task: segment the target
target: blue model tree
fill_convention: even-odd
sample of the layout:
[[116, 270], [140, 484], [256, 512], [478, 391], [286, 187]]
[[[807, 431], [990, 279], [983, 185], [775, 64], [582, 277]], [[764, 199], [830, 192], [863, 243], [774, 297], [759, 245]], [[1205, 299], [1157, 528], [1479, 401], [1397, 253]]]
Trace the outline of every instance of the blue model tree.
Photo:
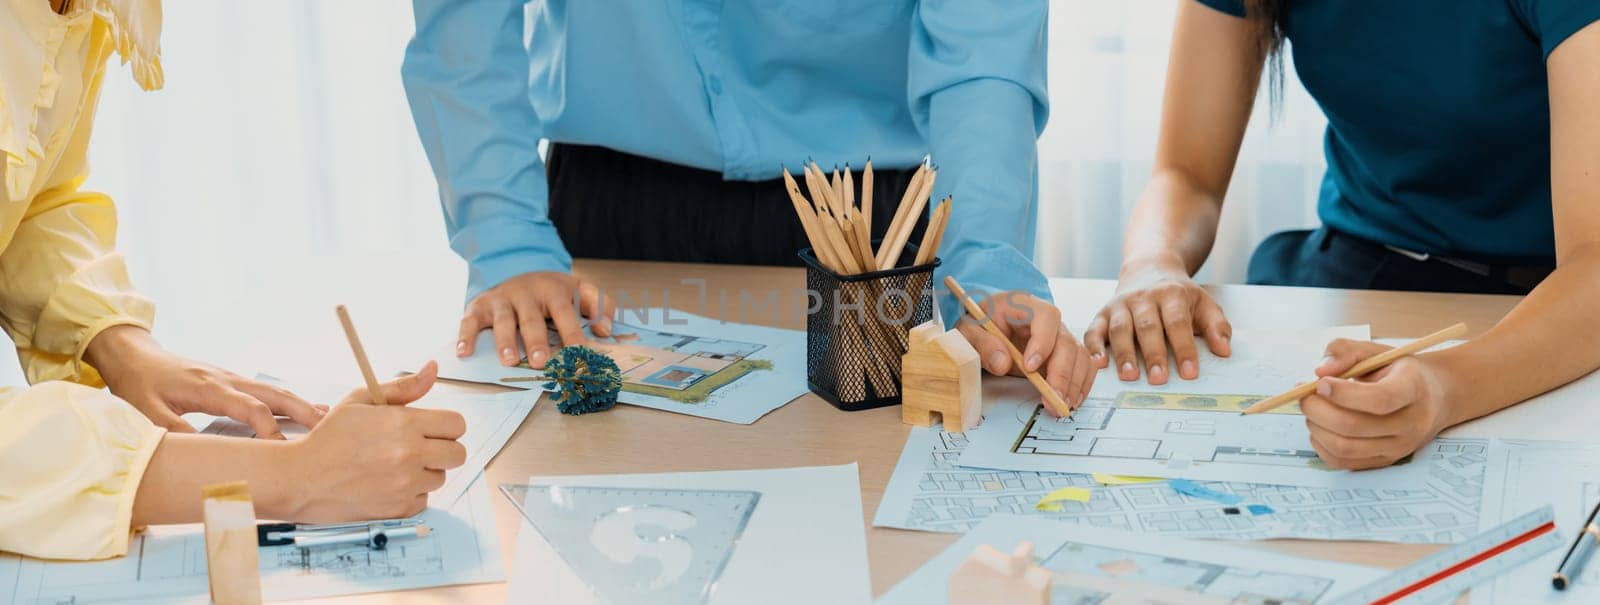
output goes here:
[[615, 406], [622, 384], [620, 369], [611, 358], [593, 349], [579, 345], [562, 347], [545, 366], [544, 377], [550, 381], [544, 384], [545, 388], [554, 390], [552, 397], [561, 413], [574, 415], [606, 410]]

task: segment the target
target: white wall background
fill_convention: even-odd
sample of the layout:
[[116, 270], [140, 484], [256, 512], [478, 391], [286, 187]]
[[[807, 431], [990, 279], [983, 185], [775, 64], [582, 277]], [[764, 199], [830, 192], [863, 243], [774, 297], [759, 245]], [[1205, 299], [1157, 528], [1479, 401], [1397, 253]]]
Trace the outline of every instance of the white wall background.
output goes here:
[[[120, 69], [107, 79], [93, 145], [91, 187], [110, 193], [122, 207], [121, 243], [140, 288], [159, 303], [157, 333], [169, 346], [247, 373], [291, 367], [307, 346], [341, 346], [330, 306], [349, 301], [376, 358], [397, 370], [414, 352], [451, 342], [464, 279], [462, 266], [446, 246], [432, 179], [413, 128], [398, 77], [403, 48], [413, 28], [409, 3], [398, 0], [241, 2], [167, 1], [164, 43], [167, 89], [157, 94], [140, 93]], [[1049, 75], [1053, 113], [1040, 145], [1043, 178], [1038, 263], [1052, 276], [1115, 277], [1123, 223], [1144, 184], [1154, 149], [1169, 35], [1177, 0], [1055, 0], [1051, 9]], [[1322, 171], [1321, 116], [1291, 76], [1277, 125], [1268, 129], [1264, 100], [1246, 140], [1217, 248], [1201, 277], [1214, 281], [1241, 281], [1253, 245], [1272, 231], [1314, 224], [1313, 202]], [[0, 362], [0, 384], [20, 383], [14, 364]], [[294, 321], [326, 314], [327, 322]], [[354, 368], [325, 368], [352, 377]]]

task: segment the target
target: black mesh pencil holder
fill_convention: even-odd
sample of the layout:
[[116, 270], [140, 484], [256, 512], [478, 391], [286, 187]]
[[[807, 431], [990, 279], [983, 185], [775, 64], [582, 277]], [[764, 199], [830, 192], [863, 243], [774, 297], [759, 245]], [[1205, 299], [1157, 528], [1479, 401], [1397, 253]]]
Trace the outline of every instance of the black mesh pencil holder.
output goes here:
[[[888, 270], [852, 275], [838, 275], [820, 263], [810, 248], [799, 252], [807, 267], [807, 287], [811, 297], [807, 319], [807, 372], [809, 389], [840, 410], [853, 411], [900, 404], [901, 360], [908, 348], [908, 330], [932, 319], [934, 310], [932, 275], [940, 260], [918, 266], [899, 266]], [[916, 255], [916, 245], [908, 243], [900, 261], [909, 265]]]

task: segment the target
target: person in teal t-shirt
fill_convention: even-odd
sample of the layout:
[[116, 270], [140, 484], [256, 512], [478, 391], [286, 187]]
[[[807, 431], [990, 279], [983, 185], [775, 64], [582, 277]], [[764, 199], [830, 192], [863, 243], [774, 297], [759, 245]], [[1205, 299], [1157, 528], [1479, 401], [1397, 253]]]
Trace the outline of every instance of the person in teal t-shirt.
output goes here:
[[1329, 346], [1315, 394], [1301, 401], [1314, 444], [1321, 458], [1341, 468], [1382, 467], [1410, 454], [1443, 429], [1556, 388], [1600, 367], [1600, 258], [1600, 0], [1416, 0], [1401, 2], [1351, 2], [1347, 0], [1199, 0], [1182, 2], [1174, 34], [1160, 137], [1153, 174], [1127, 229], [1119, 288], [1084, 335], [1089, 352], [1100, 368], [1113, 363], [1121, 380], [1139, 380], [1141, 359], [1150, 384], [1199, 376], [1196, 336], [1218, 355], [1229, 355], [1231, 328], [1221, 307], [1191, 279], [1212, 247], [1225, 194], [1265, 65], [1279, 87], [1282, 50], [1289, 41], [1297, 74], [1328, 118], [1325, 146], [1328, 166], [1318, 204], [1321, 228], [1275, 234], [1258, 247], [1248, 269], [1251, 283], [1346, 288], [1527, 294], [1503, 320], [1465, 345], [1406, 359], [1356, 382], [1333, 379], [1358, 361], [1387, 348], [1371, 342], [1336, 341]]

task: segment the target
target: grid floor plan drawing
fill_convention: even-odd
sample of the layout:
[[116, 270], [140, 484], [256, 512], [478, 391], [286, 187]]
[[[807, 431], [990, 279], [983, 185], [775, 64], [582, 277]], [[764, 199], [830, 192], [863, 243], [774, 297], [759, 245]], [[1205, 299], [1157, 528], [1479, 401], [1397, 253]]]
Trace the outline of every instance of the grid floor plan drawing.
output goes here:
[[[754, 371], [771, 369], [772, 362], [753, 358], [765, 347], [761, 344], [673, 333], [620, 323], [613, 326], [614, 336], [606, 339], [592, 339], [588, 345], [604, 353], [616, 361], [622, 373], [625, 391], [668, 398], [681, 403], [697, 403], [705, 401], [717, 389], [733, 382]], [[549, 337], [552, 344], [559, 346], [559, 337], [553, 330]], [[518, 366], [527, 370], [529, 366], [525, 356]]]
[[[1181, 494], [1162, 482], [1100, 488], [1089, 474], [997, 470], [960, 467], [957, 462], [967, 444], [966, 435], [916, 426], [911, 433], [874, 519], [875, 525], [925, 531], [964, 533], [992, 514], [1005, 513], [1044, 517], [1070, 523], [1187, 538], [1238, 539], [1284, 538], [1358, 540], [1409, 543], [1457, 543], [1476, 533], [1489, 442], [1482, 439], [1438, 439], [1415, 456], [1428, 470], [1424, 484], [1407, 489], [1319, 488], [1237, 482], [1203, 482], [1204, 488], [1239, 496], [1244, 503], [1267, 505], [1275, 512], [1266, 515], [1230, 514], [1218, 503]], [[1033, 506], [1049, 492], [1062, 487], [1093, 487], [1089, 502], [1061, 501], [1059, 512], [1040, 512]]]
[[1245, 394], [1198, 394], [1127, 389], [1107, 397], [1089, 397], [1071, 416], [1058, 418], [1047, 412], [1035, 396], [992, 401], [981, 425], [966, 433], [971, 442], [958, 461], [962, 466], [1006, 470], [1112, 474], [1163, 478], [1361, 489], [1412, 489], [1426, 481], [1426, 469], [1409, 458], [1380, 469], [1350, 471], [1330, 467], [1315, 453], [1304, 417], [1296, 406], [1285, 406], [1269, 413], [1242, 415], [1241, 411], [1263, 398]]
[[1219, 563], [1123, 549], [1109, 546], [1068, 541], [1042, 560], [1039, 565], [1054, 572], [1073, 572], [1163, 586], [1220, 598], [1232, 603], [1272, 603], [1282, 605], [1310, 605], [1327, 594], [1334, 584], [1332, 579], [1287, 572], [1277, 572], [1236, 567]]
[[1238, 412], [1263, 399], [1258, 396], [1236, 395], [1199, 395], [1123, 391], [1114, 400], [1090, 399], [1069, 418], [1050, 418], [1040, 406], [1034, 409], [1011, 451], [1023, 454], [1088, 456], [1156, 460], [1183, 459], [1198, 462], [1228, 462], [1289, 466], [1306, 466], [1320, 463], [1314, 450], [1288, 443], [1286, 424], [1303, 425], [1296, 403], [1262, 415], [1263, 421], [1245, 423]]

